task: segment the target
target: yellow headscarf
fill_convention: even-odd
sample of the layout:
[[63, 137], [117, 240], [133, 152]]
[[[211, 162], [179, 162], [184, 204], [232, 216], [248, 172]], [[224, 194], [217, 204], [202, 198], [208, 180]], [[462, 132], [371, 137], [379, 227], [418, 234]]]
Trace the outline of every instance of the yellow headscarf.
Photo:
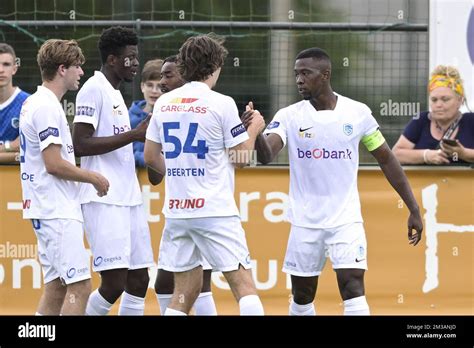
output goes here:
[[433, 75], [430, 80], [428, 86], [428, 91], [430, 92], [439, 87], [447, 87], [451, 89], [460, 96], [464, 98], [464, 90], [462, 84], [455, 79], [451, 77], [446, 76], [437, 74], [438, 75]]

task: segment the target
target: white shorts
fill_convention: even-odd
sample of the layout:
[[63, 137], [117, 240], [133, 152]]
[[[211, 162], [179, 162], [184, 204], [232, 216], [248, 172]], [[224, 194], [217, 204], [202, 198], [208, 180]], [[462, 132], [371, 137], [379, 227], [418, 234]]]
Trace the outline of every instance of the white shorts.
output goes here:
[[32, 223], [38, 242], [38, 254], [39, 260], [42, 266], [43, 278], [45, 284], [59, 278], [65, 284], [75, 283], [83, 280], [91, 278], [90, 269], [90, 262], [89, 255], [84, 246], [84, 236], [83, 225], [81, 221], [70, 219], [32, 219]]
[[319, 276], [323, 270], [327, 257], [329, 256], [334, 269], [347, 269], [351, 268], [360, 269], [367, 269], [367, 244], [364, 229], [362, 223], [352, 223], [329, 229], [315, 229], [299, 227], [292, 225], [291, 229], [283, 268], [283, 272], [293, 275], [304, 277]]
[[140, 269], [154, 266], [153, 253], [152, 249], [149, 229], [147, 219], [142, 205], [132, 206], [120, 206], [93, 202], [82, 204], [82, 209], [87, 239], [91, 248], [93, 257], [93, 270], [97, 272], [105, 270], [123, 268], [132, 269]]
[[165, 225], [159, 251], [158, 268], [173, 272], [182, 272], [190, 270], [203, 264], [203, 259], [207, 260], [214, 271], [220, 271], [225, 272], [237, 270], [241, 264], [245, 269], [251, 269], [250, 257], [243, 228], [239, 217], [231, 216], [229, 217], [215, 217], [180, 219], [166, 219]]

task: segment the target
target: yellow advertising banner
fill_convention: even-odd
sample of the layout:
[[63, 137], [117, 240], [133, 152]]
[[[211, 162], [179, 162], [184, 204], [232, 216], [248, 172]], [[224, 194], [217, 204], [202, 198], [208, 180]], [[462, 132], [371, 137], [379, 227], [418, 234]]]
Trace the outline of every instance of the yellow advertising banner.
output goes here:
[[[406, 171], [423, 216], [425, 227], [423, 239], [416, 248], [408, 244], [407, 231], [408, 210], [378, 168], [364, 168], [359, 171], [359, 189], [368, 244], [368, 271], [366, 275], [366, 295], [373, 314], [473, 314], [474, 302], [474, 181], [473, 170], [466, 168], [411, 168]], [[291, 286], [290, 279], [281, 271], [290, 225], [284, 221], [288, 203], [289, 168], [248, 168], [237, 171], [235, 196], [245, 230], [254, 268], [254, 277], [267, 314], [287, 314]], [[34, 314], [42, 291], [42, 272], [37, 257], [36, 239], [30, 221], [22, 220], [21, 177], [17, 166], [2, 166], [0, 170], [0, 314]], [[164, 219], [161, 211], [164, 195], [164, 185], [151, 186], [146, 177], [146, 170], [138, 173], [156, 257], [161, 236]], [[343, 309], [334, 273], [329, 260], [319, 280], [316, 307], [319, 314], [342, 314]], [[214, 297], [219, 314], [238, 314], [238, 307], [222, 275], [214, 272], [212, 279]], [[146, 299], [146, 314], [160, 314], [153, 288], [157, 269], [150, 269], [150, 288]], [[99, 276], [93, 274], [93, 289], [99, 285]], [[117, 313], [117, 304], [110, 313]]]

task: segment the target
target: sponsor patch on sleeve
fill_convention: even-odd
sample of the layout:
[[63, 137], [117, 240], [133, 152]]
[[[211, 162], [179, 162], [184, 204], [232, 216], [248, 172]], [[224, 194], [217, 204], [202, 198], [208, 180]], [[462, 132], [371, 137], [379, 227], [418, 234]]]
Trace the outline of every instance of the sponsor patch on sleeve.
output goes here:
[[243, 133], [246, 131], [245, 127], [242, 123], [237, 126], [231, 129], [231, 133], [234, 138]]
[[57, 128], [49, 127], [48, 128], [44, 130], [39, 133], [39, 137], [40, 141], [44, 141], [46, 139], [50, 136], [59, 137], [59, 131]]
[[270, 130], [276, 128], [280, 125], [280, 122], [276, 121], [272, 121], [272, 122], [268, 124], [267, 129], [268, 130]]
[[95, 108], [88, 106], [77, 106], [76, 109], [76, 116], [93, 116], [95, 111]]

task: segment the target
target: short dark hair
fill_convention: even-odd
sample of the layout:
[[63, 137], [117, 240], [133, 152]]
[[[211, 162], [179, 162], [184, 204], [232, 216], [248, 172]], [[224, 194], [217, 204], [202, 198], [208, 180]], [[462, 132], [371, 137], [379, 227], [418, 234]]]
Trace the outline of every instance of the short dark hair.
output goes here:
[[203, 81], [209, 78], [210, 75], [223, 66], [226, 57], [228, 52], [223, 45], [224, 39], [212, 33], [205, 35], [201, 35], [188, 38], [179, 50], [177, 66], [179, 72], [185, 81]]
[[178, 56], [176, 55], [172, 55], [167, 57], [166, 57], [163, 62], [163, 64], [168, 63], [177, 63], [178, 59]]
[[124, 48], [129, 45], [138, 45], [138, 37], [135, 31], [131, 29], [119, 26], [115, 26], [107, 29], [103, 31], [99, 39], [98, 43], [98, 47], [100, 54], [102, 64], [105, 64], [108, 56], [111, 54], [115, 56], [119, 56]]
[[0, 54], [9, 54], [13, 56], [13, 58], [16, 58], [16, 55], [14, 50], [13, 47], [8, 44], [4, 43], [0, 43]]
[[163, 64], [163, 60], [159, 59], [153, 59], [155, 60], [150, 60], [146, 62], [143, 68], [141, 75], [141, 81], [142, 83], [150, 80], [160, 80], [161, 78], [161, 69]]
[[311, 48], [309, 48], [302, 51], [298, 53], [297, 57], [296, 55], [296, 60], [300, 59], [309, 58], [313, 58], [317, 60], [326, 60], [330, 63], [330, 58], [326, 51], [322, 49], [315, 47]]

